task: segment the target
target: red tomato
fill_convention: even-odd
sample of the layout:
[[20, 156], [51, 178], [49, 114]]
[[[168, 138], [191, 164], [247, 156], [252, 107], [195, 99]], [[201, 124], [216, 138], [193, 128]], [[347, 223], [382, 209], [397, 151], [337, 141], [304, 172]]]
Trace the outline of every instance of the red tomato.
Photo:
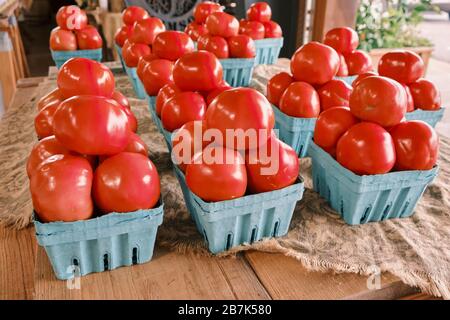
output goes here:
[[419, 80], [409, 85], [414, 102], [415, 108], [425, 110], [439, 110], [441, 107], [441, 98], [440, 93], [436, 86], [430, 81], [425, 79], [419, 79]]
[[209, 32], [208, 31], [206, 27], [205, 24], [202, 23], [202, 24], [195, 22], [190, 22], [186, 27], [184, 31], [186, 33], [190, 36], [193, 41], [197, 41], [200, 37], [205, 35]]
[[163, 59], [157, 59], [149, 62], [147, 68], [143, 72], [141, 79], [146, 91], [149, 96], [156, 96], [161, 88], [165, 85], [173, 83], [173, 78], [172, 74], [174, 65], [172, 61], [167, 60]]
[[37, 104], [37, 108], [39, 112], [41, 110], [45, 107], [50, 104], [52, 104], [57, 103], [57, 104], [61, 103], [64, 99], [61, 94], [60, 90], [57, 88], [47, 94], [40, 98], [40, 99]]
[[164, 85], [159, 91], [157, 95], [155, 103], [156, 107], [156, 112], [158, 116], [162, 116], [161, 115], [162, 108], [166, 102], [170, 99], [177, 93], [181, 92], [176, 86], [175, 84], [171, 83]]
[[351, 113], [350, 108], [342, 107], [333, 107], [321, 113], [317, 119], [314, 134], [314, 142], [323, 149], [329, 153], [334, 157], [336, 154], [336, 147], [338, 142], [342, 135], [360, 121]]
[[353, 81], [352, 86], [354, 88], [359, 85], [359, 84], [363, 79], [374, 76], [378, 76], [379, 75], [375, 72], [369, 71], [371, 72], [363, 73], [357, 76], [357, 78]]
[[190, 37], [186, 34], [182, 32], [178, 31], [166, 31], [157, 35], [153, 43], [153, 51], [159, 58], [175, 61], [184, 55], [184, 54], [189, 53], [194, 51], [194, 44]]
[[212, 53], [205, 51], [198, 51], [187, 54], [182, 57], [175, 63], [173, 71], [173, 76], [175, 84], [181, 91], [210, 91], [216, 88], [221, 84], [223, 76], [223, 69], [218, 59]]
[[406, 113], [407, 99], [406, 93], [401, 84], [389, 78], [376, 76], [363, 79], [353, 91], [350, 97], [350, 108], [353, 114], [362, 120], [367, 121], [374, 122], [384, 127], [388, 127], [396, 125], [402, 120]]
[[115, 41], [115, 43], [121, 47], [123, 47], [125, 41], [130, 37], [131, 37], [133, 30], [133, 28], [134, 27], [125, 25], [121, 27], [117, 29], [117, 30], [114, 37]]
[[341, 80], [334, 79], [327, 83], [318, 90], [318, 93], [320, 98], [321, 110], [323, 111], [333, 107], [337, 107], [342, 106], [349, 107], [349, 102], [350, 96], [353, 90], [354, 89], [345, 82]]
[[228, 44], [230, 52], [230, 56], [233, 58], [254, 58], [256, 55], [256, 50], [255, 43], [253, 39], [246, 35], [239, 35], [228, 38]]
[[75, 35], [72, 31], [65, 30], [60, 28], [61, 27], [56, 27], [51, 31], [50, 38], [50, 48], [55, 51], [73, 51], [77, 50], [77, 39]]
[[398, 50], [396, 51], [390, 52], [382, 56], [381, 60], [379, 61], [378, 70], [379, 74], [382, 76], [388, 77], [397, 81], [403, 84], [409, 84], [416, 81], [424, 75], [425, 71], [425, 66], [423, 61], [421, 57], [415, 53], [410, 51], [404, 50]]
[[97, 95], [107, 97], [111, 97], [115, 89], [115, 84], [114, 77], [110, 69], [101, 63], [85, 58], [72, 58], [65, 62], [60, 69], [57, 76], [57, 84], [63, 97], [65, 98], [69, 98], [76, 95]]
[[265, 35], [265, 30], [264, 26], [261, 22], [255, 21], [245, 21], [245, 20], [240, 22], [239, 33], [251, 37], [253, 40], [264, 39]]
[[325, 44], [335, 49], [339, 53], [344, 54], [348, 54], [356, 50], [359, 44], [359, 39], [358, 35], [354, 29], [347, 27], [338, 27], [340, 28], [335, 28], [327, 32], [325, 36], [324, 43]]
[[136, 72], [139, 78], [142, 82], [144, 70], [148, 67], [149, 63], [154, 60], [161, 59], [153, 53], [148, 54], [150, 55], [146, 55], [139, 58], [139, 60], [136, 70]]
[[86, 50], [97, 49], [102, 48], [103, 41], [99, 33], [95, 27], [89, 25], [84, 28], [80, 30], [76, 31], [76, 36], [78, 44], [78, 48], [81, 50]]
[[203, 98], [200, 94], [193, 92], [180, 92], [182, 93], [177, 93], [163, 105], [161, 112], [161, 119], [164, 128], [170, 132], [178, 129], [188, 122], [198, 120], [203, 120], [206, 109], [206, 104]]
[[150, 17], [147, 11], [141, 7], [137, 6], [128, 6], [122, 13], [122, 19], [125, 24], [126, 25], [133, 26], [135, 22], [145, 19]]
[[395, 126], [390, 132], [393, 139], [397, 157], [395, 167], [398, 170], [431, 170], [437, 162], [439, 150], [439, 138], [435, 130], [428, 124], [422, 121], [406, 121]]
[[214, 12], [207, 17], [206, 21], [206, 25], [209, 34], [222, 37], [227, 38], [238, 35], [239, 31], [239, 21], [233, 16], [224, 12]]
[[292, 76], [286, 72], [281, 72], [276, 75], [269, 80], [267, 84], [267, 99], [274, 105], [278, 107], [280, 102], [281, 97], [285, 91], [294, 80]]
[[[245, 161], [241, 155], [236, 151], [217, 146], [209, 145], [202, 151], [193, 156], [193, 163], [188, 165], [186, 171], [186, 182], [190, 190], [199, 197], [205, 201], [210, 202], [222, 201], [235, 199], [244, 196], [247, 188], [247, 177]], [[217, 161], [212, 161], [208, 158], [217, 159]]]
[[198, 42], [197, 44], [198, 50], [205, 50], [212, 53], [219, 59], [225, 59], [229, 58], [229, 46], [227, 41], [225, 38], [218, 36], [207, 35], [200, 37]]
[[369, 175], [384, 174], [390, 172], [394, 166], [396, 161], [396, 154], [393, 140], [390, 134], [383, 128], [375, 123], [367, 122], [361, 122], [348, 130], [340, 139], [337, 145], [337, 161], [343, 166], [358, 175]]
[[269, 21], [263, 23], [265, 31], [265, 38], [281, 38], [282, 36], [282, 31], [281, 26], [277, 23], [273, 21]]
[[91, 192], [93, 176], [91, 165], [86, 159], [76, 156], [58, 154], [47, 158], [36, 170], [31, 178], [30, 184], [33, 206], [39, 218], [43, 222], [52, 222], [59, 221], [70, 222], [89, 219], [93, 214], [93, 203], [91, 197]]
[[134, 114], [131, 110], [131, 108], [128, 108], [119, 104], [122, 110], [126, 115], [127, 116], [128, 124], [130, 129], [133, 133], [137, 132], [137, 129], [138, 125], [137, 120]]
[[251, 193], [260, 193], [283, 189], [295, 183], [299, 175], [299, 161], [297, 153], [289, 146], [272, 135], [264, 146], [262, 150], [252, 150], [248, 152], [246, 159], [246, 164], [248, 179], [248, 188]]
[[251, 5], [247, 10], [247, 16], [248, 20], [252, 21], [267, 22], [271, 20], [272, 14], [271, 7], [265, 2], [256, 2]]
[[401, 85], [404, 87], [406, 93], [407, 101], [407, 112], [412, 112], [415, 110], [414, 101], [410, 88], [406, 85], [405, 84]]
[[156, 36], [160, 33], [166, 30], [165, 26], [162, 21], [158, 18], [154, 17], [151, 17], [138, 21], [134, 24], [134, 28], [132, 34], [130, 38], [132, 42], [136, 43], [140, 43], [150, 45], [152, 45]]
[[118, 91], [114, 91], [113, 96], [112, 94], [112, 99], [114, 100], [120, 105], [125, 108], [130, 109], [131, 109], [131, 107], [129, 101], [126, 96], [122, 94], [122, 93]]
[[[275, 123], [274, 114], [271, 106], [267, 99], [259, 92], [250, 88], [236, 88], [222, 92], [209, 106], [205, 115], [206, 125], [208, 129], [216, 129], [220, 131], [222, 140], [216, 142], [229, 148], [234, 148], [237, 150], [242, 150], [253, 149], [265, 143], [269, 137]], [[234, 137], [233, 141], [226, 139], [227, 135], [227, 129], [233, 129]], [[247, 133], [254, 134], [255, 139], [246, 134], [244, 138], [243, 133]], [[238, 132], [243, 130], [245, 132]]]
[[280, 100], [279, 107], [282, 112], [288, 115], [293, 117], [304, 118], [316, 118], [320, 113], [320, 100], [319, 96], [314, 87], [305, 82], [293, 82], [285, 91], [282, 96]]
[[86, 13], [78, 7], [74, 5], [69, 6], [64, 6], [59, 9], [56, 15], [56, 21], [59, 27], [66, 30], [79, 30], [84, 28], [88, 25], [88, 21]]
[[356, 50], [351, 53], [346, 54], [345, 57], [348, 68], [349, 76], [358, 75], [360, 74], [369, 72], [373, 70], [373, 67], [371, 57], [365, 52], [360, 50]]
[[196, 23], [201, 24], [205, 23], [208, 16], [215, 12], [223, 11], [220, 5], [220, 4], [210, 1], [205, 1], [200, 3], [194, 8], [194, 10], [193, 15]]
[[340, 58], [340, 66], [338, 71], [337, 74], [338, 77], [347, 77], [349, 73], [347, 64], [345, 60], [345, 58], [342, 54], [338, 53]]
[[223, 92], [229, 90], [233, 88], [227, 84], [223, 85], [222, 85], [217, 88], [213, 90], [207, 95], [206, 102], [208, 106], [209, 106], [216, 97]]
[[[140, 58], [151, 54], [151, 49], [148, 45], [144, 44], [136, 43], [131, 43], [128, 45], [124, 45], [122, 52], [122, 56], [125, 64], [129, 67], [133, 68], [137, 67]], [[128, 39], [125, 43], [127, 43]]]
[[135, 133], [132, 133], [128, 144], [124, 151], [124, 152], [139, 153], [147, 157], [148, 157], [148, 147], [144, 141]]
[[54, 103], [48, 105], [41, 110], [37, 115], [34, 120], [35, 130], [38, 137], [40, 139], [50, 136], [54, 135], [53, 125], [54, 115], [56, 111], [60, 104], [61, 103]]
[[118, 212], [121, 213], [132, 212], [143, 209], [151, 209], [158, 203], [160, 196], [160, 179], [156, 167], [148, 157], [141, 154], [128, 152], [122, 152], [103, 161], [98, 167], [94, 174], [92, 193], [95, 203], [100, 210], [104, 213]]
[[340, 63], [339, 56], [333, 48], [316, 42], [311, 42], [299, 48], [294, 54], [291, 60], [291, 71], [294, 77], [298, 81], [302, 81], [307, 82], [313, 85], [321, 85], [326, 83], [333, 79], [338, 72]]
[[124, 150], [128, 143], [131, 132], [127, 116], [123, 110], [129, 110], [122, 107], [113, 100], [98, 96], [77, 96], [66, 100], [60, 105], [54, 116], [54, 130], [56, 138], [65, 146], [69, 149], [82, 154], [93, 155], [109, 155], [118, 153]]

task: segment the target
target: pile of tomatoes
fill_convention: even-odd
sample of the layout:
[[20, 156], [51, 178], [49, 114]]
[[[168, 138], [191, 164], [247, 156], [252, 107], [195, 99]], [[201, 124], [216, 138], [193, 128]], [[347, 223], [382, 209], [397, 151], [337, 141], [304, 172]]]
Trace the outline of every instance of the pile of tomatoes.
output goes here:
[[102, 39], [99, 33], [95, 27], [91, 25], [88, 25], [88, 19], [86, 13], [77, 6], [71, 5], [73, 6], [64, 6], [59, 9], [56, 16], [56, 19], [58, 26], [51, 31], [50, 38], [50, 48], [54, 51], [64, 51], [87, 50], [98, 49], [102, 48]]
[[33, 148], [27, 163], [27, 168], [34, 209], [40, 220], [44, 222], [59, 221], [77, 221], [91, 218], [95, 213], [104, 214], [115, 212], [132, 212], [137, 210], [153, 208], [158, 202], [160, 197], [160, 183], [158, 174], [154, 165], [148, 158], [148, 148], [136, 133], [137, 123], [127, 99], [119, 92], [115, 90], [115, 82], [112, 72], [105, 66], [98, 62], [83, 58], [71, 58], [61, 68], [57, 77], [57, 88], [38, 101], [39, 112], [35, 120], [36, 130], [40, 140]]
[[246, 35], [250, 37], [254, 40], [260, 40], [266, 38], [282, 38], [282, 30], [279, 24], [271, 20], [272, 16], [272, 11], [270, 6], [265, 2], [256, 2], [249, 7], [247, 11], [247, 19], [240, 20], [239, 33]]

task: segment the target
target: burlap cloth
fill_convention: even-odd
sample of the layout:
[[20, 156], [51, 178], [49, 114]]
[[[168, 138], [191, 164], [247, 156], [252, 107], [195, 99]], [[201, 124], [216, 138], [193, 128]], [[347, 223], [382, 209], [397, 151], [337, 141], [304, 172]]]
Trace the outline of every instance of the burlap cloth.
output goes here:
[[[311, 190], [311, 162], [307, 159], [301, 161], [301, 174], [305, 179], [307, 189], [294, 214], [289, 234], [283, 238], [263, 241], [251, 246], [243, 246], [223, 255], [234, 254], [239, 251], [252, 249], [270, 252], [278, 252], [299, 259], [308, 270], [361, 273], [367, 275], [373, 273], [374, 267], [394, 274], [407, 284], [433, 295], [450, 299], [450, 139], [441, 138], [440, 175], [424, 194], [412, 218], [396, 220], [351, 227], [345, 224], [320, 196]], [[27, 157], [36, 140], [33, 124], [36, 100], [55, 86], [54, 79], [42, 83], [28, 102], [9, 110], [0, 123], [0, 222], [19, 229], [28, 226], [31, 221], [32, 207], [25, 168]], [[151, 158], [159, 169], [165, 208], [164, 222], [158, 232], [158, 245], [183, 252], [189, 251], [204, 255], [209, 254], [186, 209], [181, 190], [171, 168], [170, 158], [162, 137], [152, 122], [145, 102], [131, 98], [132, 108], [139, 120], [139, 133], [149, 146]], [[263, 91], [267, 79], [287, 66], [285, 62], [278, 66], [259, 66], [255, 71], [253, 86]], [[135, 97], [126, 76], [117, 76], [117, 84], [120, 90], [129, 97]]]

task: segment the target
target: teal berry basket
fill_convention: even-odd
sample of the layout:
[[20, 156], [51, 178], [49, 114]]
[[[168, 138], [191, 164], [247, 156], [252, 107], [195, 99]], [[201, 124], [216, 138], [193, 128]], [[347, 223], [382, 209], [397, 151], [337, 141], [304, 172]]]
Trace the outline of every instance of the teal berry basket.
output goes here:
[[277, 129], [280, 140], [291, 146], [297, 153], [300, 158], [306, 157], [308, 154], [308, 148], [309, 144], [312, 139], [314, 132], [316, 122], [316, 118], [300, 118], [292, 117], [283, 113], [280, 109], [273, 105], [272, 104], [272, 108], [275, 114], [275, 129]]
[[284, 39], [282, 38], [269, 38], [265, 39], [255, 40], [256, 52], [256, 59], [255, 61], [257, 65], [262, 64], [266, 64], [270, 65], [276, 62], [280, 54], [281, 49], [283, 46]]
[[182, 190], [187, 208], [199, 231], [203, 236], [210, 252], [217, 254], [228, 250], [236, 246], [257, 242], [265, 238], [280, 237], [287, 234], [296, 204], [302, 198], [304, 190], [303, 180], [299, 180], [296, 184], [280, 190], [253, 195], [248, 195], [237, 199], [218, 202], [205, 202], [189, 190], [183, 172], [174, 164], [174, 170]]
[[441, 109], [435, 111], [419, 110], [419, 109], [412, 112], [406, 113], [405, 117], [408, 121], [415, 120], [419, 120], [423, 121], [427, 123], [432, 127], [436, 127], [437, 123], [441, 121], [443, 117], [445, 112], [445, 108], [441, 108]]
[[255, 58], [246, 59], [246, 58], [232, 58], [228, 59], [220, 59], [223, 69], [223, 78], [230, 86], [235, 87], [249, 87], [255, 63]]
[[390, 219], [410, 217], [413, 213], [417, 203], [428, 185], [437, 176], [438, 170], [437, 166], [431, 170], [425, 171], [414, 171], [392, 172], [388, 174], [360, 176], [343, 167], [333, 158], [311, 140], [309, 150], [312, 160], [312, 170], [314, 190], [329, 202], [332, 208], [339, 213], [346, 223], [350, 225], [359, 225], [374, 222], [384, 221]]
[[139, 99], [144, 99], [147, 95], [144, 87], [142, 83], [137, 74], [137, 68], [131, 68], [125, 65], [125, 70], [131, 82], [136, 95]]
[[126, 72], [125, 66], [122, 55], [122, 49], [119, 45], [115, 44], [115, 48], [116, 50], [124, 72]]
[[162, 124], [161, 120], [158, 116], [156, 112], [156, 96], [150, 96], [146, 95], [146, 98], [148, 103], [149, 111], [151, 115], [152, 119], [156, 126], [158, 130], [163, 136], [167, 145], [169, 152], [172, 150], [171, 138], [172, 134], [169, 131], [165, 130]]
[[152, 259], [157, 231], [163, 220], [163, 204], [161, 203], [157, 208], [127, 213], [113, 213], [83, 221], [42, 223], [35, 217], [34, 222], [37, 240], [40, 246], [44, 247], [57, 278], [63, 280], [86, 275], [91, 273], [112, 270], [120, 267], [146, 263]]
[[60, 69], [61, 66], [68, 60], [72, 58], [81, 57], [101, 62], [102, 58], [102, 48], [98, 48], [100, 49], [86, 50], [64, 51], [55, 51], [51, 50], [51, 54], [57, 68]]
[[352, 86], [352, 85], [354, 81], [358, 77], [356, 74], [355, 76], [341, 77], [335, 77], [335, 79], [343, 80], [345, 82], [349, 85]]

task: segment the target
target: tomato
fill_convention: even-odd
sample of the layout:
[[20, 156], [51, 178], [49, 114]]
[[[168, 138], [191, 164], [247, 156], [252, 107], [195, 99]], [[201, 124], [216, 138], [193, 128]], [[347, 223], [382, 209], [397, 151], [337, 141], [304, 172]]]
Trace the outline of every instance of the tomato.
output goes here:
[[248, 20], [252, 21], [267, 22], [271, 20], [272, 14], [271, 7], [265, 2], [257, 2], [252, 4], [251, 4], [246, 13], [247, 15]]
[[252, 150], [248, 152], [246, 159], [246, 164], [248, 179], [248, 188], [251, 193], [260, 193], [283, 189], [295, 183], [299, 175], [299, 161], [297, 153], [288, 145], [277, 139], [275, 135], [272, 135], [264, 146], [262, 150]]
[[66, 148], [53, 136], [48, 136], [39, 141], [36, 145], [34, 145], [31, 151], [28, 159], [26, 168], [28, 177], [31, 177], [40, 164], [45, 160], [50, 157], [54, 155], [61, 154], [72, 154], [72, 152]]
[[324, 43], [325, 44], [335, 49], [339, 53], [343, 54], [347, 54], [351, 53], [356, 50], [359, 44], [359, 39], [358, 35], [354, 29], [347, 27], [338, 27], [340, 28], [335, 28], [327, 32], [325, 36]]
[[302, 81], [307, 82], [313, 85], [321, 85], [326, 83], [333, 79], [338, 72], [340, 63], [339, 56], [333, 48], [316, 42], [311, 42], [299, 48], [294, 54], [291, 60], [291, 71], [294, 78], [298, 81]]
[[162, 21], [158, 18], [154, 17], [150, 17], [136, 22], [134, 25], [134, 29], [130, 38], [132, 42], [136, 43], [140, 43], [150, 45], [152, 45], [156, 36], [160, 33], [166, 30], [165, 26]]
[[114, 37], [115, 42], [119, 47], [123, 47], [125, 41], [130, 37], [131, 37], [133, 30], [133, 28], [134, 27], [125, 25], [121, 27], [117, 29], [117, 30]]
[[38, 137], [40, 139], [50, 136], [54, 135], [53, 125], [54, 115], [56, 111], [60, 104], [58, 103], [54, 103], [48, 105], [41, 110], [37, 115], [34, 120], [35, 130]]
[[320, 98], [321, 110], [326, 110], [330, 108], [335, 107], [343, 106], [348, 107], [349, 103], [350, 96], [353, 90], [353, 88], [343, 81], [335, 79], [327, 83], [318, 90], [318, 93]]
[[78, 7], [74, 5], [69, 6], [64, 6], [59, 9], [56, 15], [56, 21], [59, 27], [66, 30], [79, 30], [85, 28], [88, 24], [88, 19], [86, 13]]
[[64, 99], [61, 94], [60, 90], [57, 88], [47, 94], [40, 98], [40, 99], [37, 104], [37, 108], [39, 112], [41, 110], [45, 107], [50, 104], [52, 104], [57, 103], [57, 104], [61, 103]]
[[407, 99], [407, 112], [412, 112], [415, 110], [414, 101], [410, 88], [407, 85], [403, 84], [402, 86], [404, 87]]
[[141, 20], [146, 19], [150, 17], [148, 13], [144, 8], [137, 6], [128, 6], [122, 13], [122, 19], [126, 26], [127, 25], [132, 26], [137, 22]]
[[254, 58], [256, 55], [256, 50], [255, 43], [253, 39], [246, 35], [239, 35], [228, 38], [228, 44], [230, 52], [230, 56], [233, 58]]
[[190, 36], [193, 41], [197, 41], [200, 37], [205, 35], [209, 32], [208, 31], [204, 23], [190, 22], [186, 27], [184, 31], [186, 33]]
[[117, 102], [120, 105], [125, 108], [130, 109], [131, 109], [131, 107], [129, 101], [126, 96], [122, 94], [122, 93], [118, 91], [114, 91], [114, 92], [111, 98]]
[[141, 154], [128, 152], [123, 152], [104, 160], [95, 171], [92, 190], [92, 194], [96, 205], [103, 213], [119, 212], [120, 213], [132, 212], [143, 209], [150, 209], [156, 206], [160, 198], [160, 179], [156, 167], [148, 157]]
[[161, 113], [163, 105], [177, 93], [181, 92], [176, 86], [175, 84], [171, 83], [164, 85], [159, 91], [156, 98], [155, 105], [156, 112], [158, 116], [161, 116]]
[[136, 43], [131, 43], [128, 45], [125, 44], [130, 40], [127, 40], [124, 45], [122, 52], [122, 56], [125, 64], [129, 67], [133, 68], [137, 67], [140, 58], [151, 54], [151, 49], [148, 45], [144, 44]]
[[137, 132], [137, 129], [138, 125], [137, 120], [134, 114], [131, 110], [131, 109], [126, 107], [119, 104], [119, 105], [124, 113], [126, 114], [130, 131], [135, 132]]
[[441, 107], [441, 98], [440, 93], [436, 86], [430, 81], [425, 79], [419, 79], [419, 80], [409, 85], [414, 102], [415, 108], [425, 110], [439, 110]]
[[227, 41], [225, 38], [218, 36], [207, 35], [200, 37], [198, 42], [197, 44], [198, 50], [205, 50], [212, 53], [219, 59], [225, 59], [229, 58], [229, 46]]
[[439, 138], [435, 130], [428, 124], [422, 121], [406, 121], [395, 126], [390, 132], [393, 139], [397, 157], [395, 167], [398, 170], [431, 170], [436, 164], [439, 152]]
[[239, 33], [251, 37], [253, 40], [264, 39], [265, 35], [265, 30], [264, 26], [261, 22], [255, 21], [247, 21], [243, 20], [245, 21], [240, 22]]
[[163, 105], [161, 112], [161, 120], [164, 128], [170, 132], [178, 129], [188, 122], [198, 120], [203, 120], [206, 109], [206, 104], [203, 97], [199, 94], [194, 92], [180, 92], [182, 93], [177, 93]]
[[206, 21], [206, 25], [209, 34], [222, 37], [227, 38], [238, 35], [239, 31], [239, 21], [233, 16], [224, 12], [214, 12], [207, 17]]
[[99, 33], [95, 27], [89, 25], [89, 26], [86, 27], [80, 30], [76, 31], [76, 36], [78, 44], [78, 48], [81, 50], [86, 50], [97, 49], [102, 48], [103, 41]]
[[43, 161], [31, 177], [30, 188], [32, 199], [34, 209], [42, 222], [52, 222], [59, 221], [70, 222], [89, 219], [93, 214], [93, 203], [91, 197], [91, 193], [93, 174], [91, 166], [87, 160], [81, 157], [64, 154], [59, 154], [50, 157]]
[[128, 144], [124, 151], [125, 152], [139, 153], [147, 157], [148, 157], [148, 147], [144, 141], [135, 133], [130, 134], [130, 139]]
[[190, 37], [186, 34], [182, 32], [178, 31], [166, 31], [157, 35], [153, 43], [153, 51], [159, 58], [175, 61], [184, 55], [184, 54], [189, 53], [194, 51], [194, 44]]
[[161, 88], [165, 85], [173, 83], [173, 78], [172, 74], [174, 65], [172, 61], [167, 60], [163, 59], [157, 59], [149, 62], [147, 68], [143, 72], [141, 79], [146, 91], [149, 96], [156, 96]]
[[362, 120], [374, 122], [384, 127], [389, 127], [398, 124], [406, 114], [407, 98], [406, 93], [401, 84], [389, 78], [376, 76], [363, 79], [353, 91], [350, 97], [350, 108], [353, 114]]
[[267, 99], [274, 105], [278, 107], [281, 97], [285, 91], [294, 80], [292, 76], [286, 72], [281, 72], [274, 76], [268, 81], [267, 86]]
[[353, 81], [352, 86], [354, 88], [359, 85], [359, 84], [363, 79], [374, 76], [378, 76], [379, 75], [375, 72], [370, 71], [370, 72], [363, 73], [357, 76], [357, 78]]
[[388, 77], [397, 81], [403, 84], [409, 84], [416, 81], [420, 78], [425, 74], [425, 66], [423, 61], [421, 57], [415, 53], [410, 51], [404, 50], [397, 50], [383, 55], [379, 62], [378, 69], [379, 74], [382, 76]]
[[396, 161], [396, 154], [393, 140], [390, 134], [383, 128], [375, 123], [367, 122], [362, 122], [355, 125], [346, 132], [339, 140], [337, 146], [337, 161], [343, 166], [358, 175], [369, 175], [384, 174], [390, 172], [394, 166]]
[[215, 12], [219, 12], [222, 11], [220, 4], [210, 1], [206, 1], [199, 3], [194, 9], [193, 15], [196, 23], [201, 24], [205, 23], [208, 16]]
[[[215, 98], [209, 106], [205, 115], [206, 125], [208, 129], [217, 129], [221, 134], [222, 141], [215, 141], [229, 148], [234, 148], [237, 150], [242, 150], [253, 149], [265, 143], [268, 139], [275, 123], [274, 114], [271, 106], [267, 99], [259, 92], [250, 88], [237, 88], [225, 91]], [[233, 141], [226, 139], [227, 135], [227, 129], [232, 129], [234, 136]], [[252, 138], [252, 133], [256, 139]], [[238, 132], [243, 130], [245, 132]]]
[[223, 76], [223, 69], [218, 59], [212, 53], [205, 51], [198, 51], [187, 54], [182, 57], [175, 63], [173, 71], [173, 76], [175, 84], [181, 91], [210, 91], [216, 88], [221, 84]]
[[69, 98], [76, 95], [97, 95], [107, 97], [111, 97], [115, 89], [115, 84], [114, 77], [110, 69], [101, 63], [85, 58], [72, 58], [65, 62], [60, 69], [57, 76], [57, 84], [63, 97], [65, 98]]
[[[247, 175], [244, 158], [236, 151], [217, 146], [209, 145], [204, 150], [194, 155], [192, 163], [187, 165], [186, 174], [186, 182], [190, 190], [199, 197], [205, 201], [210, 202], [222, 201], [235, 199], [244, 196], [247, 188]], [[209, 161], [214, 158], [218, 161]]]
[[340, 58], [340, 66], [338, 71], [336, 75], [339, 77], [347, 77], [349, 73], [347, 64], [345, 60], [345, 58], [342, 54], [338, 53]]
[[83, 154], [92, 155], [109, 155], [121, 152], [127, 146], [131, 132], [127, 116], [123, 110], [128, 110], [113, 100], [98, 96], [77, 96], [66, 100], [60, 105], [54, 116], [54, 132], [57, 139], [65, 146], [69, 149]]
[[211, 104], [214, 99], [220, 94], [225, 91], [232, 89], [234, 87], [229, 86], [228, 84], [224, 84], [213, 90], [207, 95], [206, 101], [207, 105]]
[[263, 23], [265, 31], [265, 38], [281, 38], [282, 36], [282, 31], [281, 26], [277, 23], [273, 21], [269, 21]]
[[304, 118], [316, 118], [320, 113], [320, 99], [319, 95], [316, 91], [312, 86], [305, 82], [293, 82], [285, 91], [281, 97], [279, 105], [280, 110], [284, 113], [288, 115], [293, 117]]
[[358, 75], [360, 74], [369, 72], [373, 70], [373, 67], [371, 57], [365, 52], [360, 50], [356, 50], [351, 53], [346, 54], [345, 57], [348, 68], [348, 70], [349, 76]]
[[150, 54], [143, 56], [140, 57], [139, 60], [136, 70], [136, 73], [139, 79], [142, 81], [143, 77], [144, 70], [148, 67], [149, 63], [154, 60], [161, 59], [153, 53], [150, 53]]
[[336, 156], [336, 147], [338, 142], [342, 135], [360, 121], [351, 113], [350, 108], [342, 107], [333, 107], [321, 113], [317, 119], [314, 134], [314, 142], [323, 149], [333, 156]]
[[77, 39], [75, 35], [72, 31], [65, 30], [60, 28], [61, 27], [56, 27], [51, 31], [50, 38], [50, 48], [55, 51], [73, 51], [77, 50]]

